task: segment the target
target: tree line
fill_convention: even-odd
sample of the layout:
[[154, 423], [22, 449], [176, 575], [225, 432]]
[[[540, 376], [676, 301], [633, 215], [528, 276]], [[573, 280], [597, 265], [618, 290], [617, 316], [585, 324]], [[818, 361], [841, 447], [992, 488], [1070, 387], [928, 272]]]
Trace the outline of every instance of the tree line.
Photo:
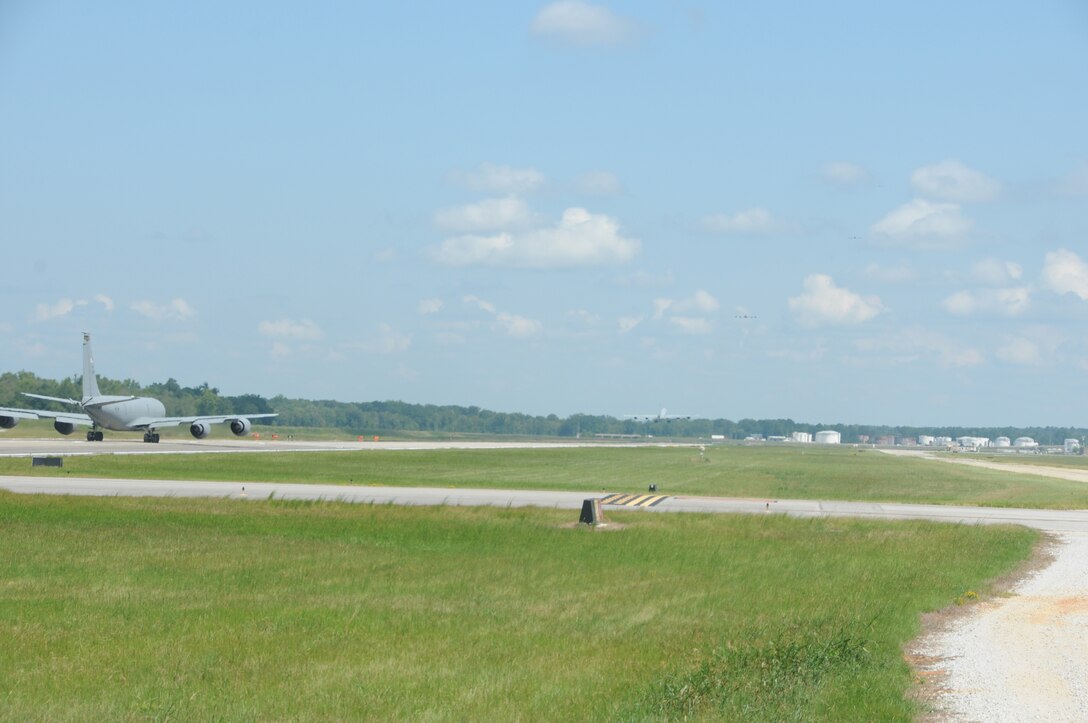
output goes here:
[[[415, 404], [398, 401], [349, 402], [297, 399], [278, 396], [269, 399], [253, 394], [226, 396], [207, 384], [185, 388], [173, 379], [144, 386], [132, 379], [116, 380], [100, 376], [98, 382], [103, 394], [152, 396], [162, 401], [171, 416], [278, 413], [278, 417], [267, 421], [272, 426], [337, 428], [353, 435], [387, 434], [391, 432], [417, 432], [441, 434], [474, 434], [572, 438], [602, 435], [651, 435], [662, 437], [709, 438], [717, 434], [727, 439], [744, 439], [752, 435], [789, 437], [793, 432], [814, 433], [828, 428], [839, 431], [845, 444], [868, 438], [870, 442], [885, 436], [916, 438], [923, 434], [934, 436], [1031, 437], [1043, 445], [1061, 444], [1067, 437], [1085, 441], [1088, 429], [1073, 427], [912, 427], [832, 423], [807, 423], [786, 419], [700, 419], [640, 422], [603, 415], [574, 414], [565, 418], [493, 411], [474, 406]], [[83, 394], [80, 375], [60, 380], [43, 379], [28, 371], [0, 373], [0, 406], [25, 408], [38, 405], [20, 394], [26, 392], [61, 398], [77, 399]], [[64, 406], [41, 402], [49, 408], [60, 409]]]

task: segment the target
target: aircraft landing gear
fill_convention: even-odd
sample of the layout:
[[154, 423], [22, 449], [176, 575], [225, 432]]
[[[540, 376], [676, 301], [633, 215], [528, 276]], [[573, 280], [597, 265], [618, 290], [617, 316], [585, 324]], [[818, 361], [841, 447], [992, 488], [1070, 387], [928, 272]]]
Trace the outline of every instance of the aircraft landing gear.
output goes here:
[[103, 441], [104, 435], [102, 431], [95, 430], [91, 430], [87, 432], [87, 442], [99, 442]]
[[160, 439], [160, 435], [156, 432], [145, 432], [143, 440], [146, 443], [159, 443]]

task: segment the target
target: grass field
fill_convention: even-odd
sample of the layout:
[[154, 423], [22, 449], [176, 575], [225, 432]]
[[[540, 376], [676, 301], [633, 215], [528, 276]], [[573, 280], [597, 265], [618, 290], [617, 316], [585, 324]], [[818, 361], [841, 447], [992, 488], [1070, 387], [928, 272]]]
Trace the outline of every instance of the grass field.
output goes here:
[[[610, 514], [624, 528], [605, 531], [569, 527], [570, 512], [207, 500], [57, 498], [0, 494], [0, 718], [7, 720], [673, 720], [909, 720], [917, 712], [903, 696], [911, 680], [900, 647], [918, 631], [918, 613], [954, 603], [1027, 556], [1038, 534], [1021, 528], [736, 516]], [[593, 454], [567, 473], [569, 485], [620, 464], [626, 474], [637, 467], [629, 459]], [[356, 464], [399, 468], [398, 480], [421, 474], [420, 461], [399, 455], [343, 455]], [[803, 491], [802, 470], [763, 472], [758, 457], [744, 456], [745, 477], [787, 480]], [[502, 455], [503, 467], [483, 475], [486, 480], [562, 457]], [[701, 470], [680, 453], [637, 456], [641, 463]], [[467, 458], [453, 465], [449, 482], [478, 481], [468, 470], [480, 460]], [[553, 484], [543, 471], [515, 483]], [[245, 462], [274, 466], [274, 459], [246, 456]], [[806, 455], [818, 478], [822, 463]]]
[[27, 474], [244, 481], [314, 482], [335, 484], [542, 489], [629, 492], [644, 491], [653, 483], [661, 494], [902, 502], [1054, 508], [1088, 508], [1088, 485], [1074, 482], [889, 455], [877, 451], [830, 447], [708, 446], [703, 457], [697, 448], [646, 447], [411, 451], [361, 450], [357, 452], [104, 456], [66, 458], [64, 468], [32, 468], [26, 458], [0, 459], [0, 474]]

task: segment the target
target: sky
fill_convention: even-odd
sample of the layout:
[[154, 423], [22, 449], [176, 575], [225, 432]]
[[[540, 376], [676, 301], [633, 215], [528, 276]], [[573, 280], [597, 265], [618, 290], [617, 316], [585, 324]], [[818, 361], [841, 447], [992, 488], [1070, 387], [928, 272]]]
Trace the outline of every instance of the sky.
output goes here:
[[99, 374], [141, 382], [209, 383], [225, 394], [465, 405], [532, 414], [669, 414], [919, 426], [1088, 426], [1088, 9], [1081, 0], [702, 3], [684, 0], [428, 3], [250, 1], [163, 3], [6, 0], [0, 13], [0, 369], [60, 379], [80, 373], [80, 332], [92, 332]]

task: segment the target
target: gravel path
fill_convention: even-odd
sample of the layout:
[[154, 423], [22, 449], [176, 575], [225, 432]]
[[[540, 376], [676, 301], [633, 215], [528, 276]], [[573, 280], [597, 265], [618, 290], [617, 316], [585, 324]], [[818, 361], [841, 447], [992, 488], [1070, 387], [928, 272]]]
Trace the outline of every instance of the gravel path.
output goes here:
[[[909, 653], [923, 677], [941, 689], [936, 695], [927, 696], [939, 720], [978, 721], [1088, 721], [1088, 530], [1054, 535], [1053, 561], [1014, 586], [1009, 596], [981, 603], [943, 628], [916, 641]], [[960, 458], [940, 458], [946, 461], [1088, 482], [1085, 471], [1051, 467], [1010, 465]]]
[[935, 673], [942, 691], [930, 700], [946, 719], [971, 721], [1088, 721], [1088, 532], [1058, 535], [1054, 562], [1020, 582], [1009, 597], [981, 603], [945, 629], [918, 640], [911, 653], [929, 662], [922, 666], [923, 679]]

